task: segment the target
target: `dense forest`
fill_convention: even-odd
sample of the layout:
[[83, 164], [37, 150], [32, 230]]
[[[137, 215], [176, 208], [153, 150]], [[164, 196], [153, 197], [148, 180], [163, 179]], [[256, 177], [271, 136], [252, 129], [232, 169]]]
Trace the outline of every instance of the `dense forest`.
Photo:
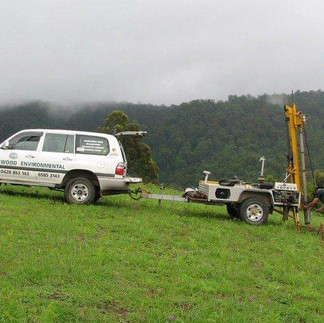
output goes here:
[[[261, 156], [266, 156], [266, 164], [265, 173], [280, 179], [284, 178], [286, 164], [287, 144], [285, 122], [283, 112], [283, 105], [291, 103], [292, 99], [290, 95], [239, 96], [230, 95], [227, 101], [200, 100], [169, 106], [158, 106], [143, 104], [117, 103], [88, 103], [73, 107], [59, 106], [44, 102], [33, 102], [13, 106], [4, 106], [0, 108], [0, 141], [21, 129], [34, 128], [55, 128], [93, 131], [101, 125], [111, 111], [116, 110], [122, 110], [127, 114], [132, 122], [138, 122], [143, 130], [147, 130], [150, 134], [144, 141], [151, 147], [153, 157], [160, 170], [159, 179], [161, 183], [173, 184], [182, 186], [191, 185], [197, 185], [199, 179], [203, 178], [202, 170], [208, 170], [212, 172], [212, 178], [217, 179], [229, 178], [235, 175], [250, 181], [256, 180], [261, 166], [259, 160]], [[299, 109], [310, 116], [307, 128], [307, 137], [315, 169], [323, 169], [324, 148], [320, 138], [324, 138], [324, 91], [319, 90], [306, 92], [297, 91], [293, 96], [298, 105]]]

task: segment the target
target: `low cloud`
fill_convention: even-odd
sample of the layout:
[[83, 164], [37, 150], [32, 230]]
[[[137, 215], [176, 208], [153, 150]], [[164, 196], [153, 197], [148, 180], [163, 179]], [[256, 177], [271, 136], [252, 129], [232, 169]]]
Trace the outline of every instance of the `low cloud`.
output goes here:
[[0, 103], [34, 100], [52, 101], [61, 104], [74, 104], [85, 101], [123, 101], [159, 104], [169, 104], [196, 99], [226, 99], [229, 93], [237, 94], [288, 93], [292, 89], [308, 90], [321, 88], [324, 78], [320, 68], [324, 62], [323, 54], [324, 40], [321, 34], [324, 26], [322, 15], [324, 3], [312, 0], [305, 2], [300, 0], [279, 2], [271, 0], [259, 1], [183, 1], [80, 1], [25, 1], [5, 0], [0, 3], [0, 68], [2, 75], [0, 86]]

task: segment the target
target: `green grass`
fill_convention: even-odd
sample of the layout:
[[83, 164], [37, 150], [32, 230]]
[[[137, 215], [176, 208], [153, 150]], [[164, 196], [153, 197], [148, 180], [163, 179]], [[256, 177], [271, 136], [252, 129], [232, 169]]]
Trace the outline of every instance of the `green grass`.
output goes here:
[[[323, 272], [324, 244], [313, 232], [296, 233], [291, 219], [283, 224], [279, 215], [271, 215], [267, 225], [256, 227], [237, 221], [230, 221], [225, 208], [204, 205], [164, 202], [160, 210], [157, 206], [157, 201], [147, 200], [133, 201], [127, 196], [104, 197], [97, 205], [85, 206], [68, 205], [64, 202], [62, 193], [38, 188], [20, 188], [8, 186], [0, 188], [0, 322], [67, 322], [72, 321], [119, 322], [192, 322], [324, 322], [324, 277]], [[322, 219], [317, 215], [313, 215], [313, 226], [318, 226]]]

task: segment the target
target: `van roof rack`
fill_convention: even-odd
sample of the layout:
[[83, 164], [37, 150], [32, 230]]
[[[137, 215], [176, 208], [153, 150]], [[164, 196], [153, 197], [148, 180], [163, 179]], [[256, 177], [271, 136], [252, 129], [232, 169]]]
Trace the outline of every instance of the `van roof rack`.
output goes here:
[[148, 134], [147, 133], [146, 131], [122, 131], [124, 132], [120, 132], [113, 134], [117, 137], [127, 137], [125, 136], [134, 137], [143, 137]]

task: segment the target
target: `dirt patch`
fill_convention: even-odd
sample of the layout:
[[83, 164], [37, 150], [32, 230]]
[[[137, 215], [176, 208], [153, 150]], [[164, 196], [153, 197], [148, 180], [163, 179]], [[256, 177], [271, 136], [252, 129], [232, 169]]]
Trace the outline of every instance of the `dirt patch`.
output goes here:
[[109, 312], [114, 312], [121, 316], [124, 320], [125, 319], [127, 318], [130, 311], [124, 307], [122, 306], [121, 302], [119, 302], [115, 300], [110, 300], [112, 301], [105, 302], [101, 309], [101, 311], [104, 315], [105, 314]]

